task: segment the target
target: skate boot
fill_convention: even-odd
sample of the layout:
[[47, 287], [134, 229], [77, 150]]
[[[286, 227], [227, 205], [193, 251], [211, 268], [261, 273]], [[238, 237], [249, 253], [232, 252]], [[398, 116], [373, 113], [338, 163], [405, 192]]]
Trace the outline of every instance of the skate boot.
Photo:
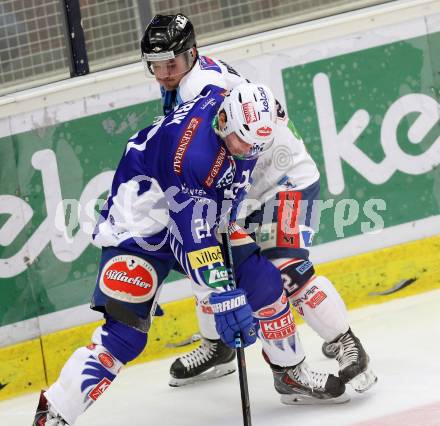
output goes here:
[[63, 426], [68, 425], [57, 412], [53, 409], [51, 407], [44, 395], [44, 391], [41, 391], [40, 396], [39, 402], [35, 416], [32, 426]]
[[171, 378], [168, 384], [173, 387], [178, 387], [197, 382], [208, 380], [230, 374], [236, 370], [235, 355], [235, 350], [230, 348], [220, 340], [213, 340], [202, 338], [200, 346], [189, 353], [182, 356], [176, 359], [171, 366], [170, 371]]
[[273, 373], [275, 390], [281, 395], [281, 402], [288, 405], [304, 405], [327, 404], [337, 404], [349, 401], [348, 395], [344, 394], [345, 390], [345, 385], [339, 378], [331, 374], [317, 372], [310, 369], [304, 360], [299, 364], [292, 367], [282, 367], [269, 363]]
[[338, 355], [340, 345], [337, 343], [331, 343], [323, 342], [322, 347], [322, 353], [328, 358], [332, 359], [336, 358], [337, 353]]
[[369, 366], [369, 357], [359, 340], [350, 329], [346, 333], [342, 334], [338, 339], [330, 343], [339, 346], [336, 357], [339, 364], [339, 378], [345, 383], [349, 383], [354, 389], [356, 391], [360, 393], [364, 392], [373, 386], [378, 381], [376, 376]]

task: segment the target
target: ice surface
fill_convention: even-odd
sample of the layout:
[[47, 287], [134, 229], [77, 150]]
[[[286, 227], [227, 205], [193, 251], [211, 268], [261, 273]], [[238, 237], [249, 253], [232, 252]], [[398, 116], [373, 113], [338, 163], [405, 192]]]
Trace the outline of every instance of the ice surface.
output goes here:
[[[408, 426], [440, 425], [440, 322], [440, 289], [425, 294], [397, 300], [349, 312], [352, 328], [361, 339], [371, 358], [371, 364], [380, 381], [369, 391], [359, 395], [348, 388], [351, 399], [349, 403], [331, 406], [283, 406], [273, 387], [270, 370], [261, 357], [259, 344], [246, 349], [252, 420], [254, 426], [346, 426], [350, 425], [377, 426], [403, 425]], [[150, 425], [195, 426], [199, 425], [222, 426], [242, 426], [241, 408], [238, 375], [234, 374], [210, 382], [179, 388], [168, 387], [168, 372], [171, 358], [128, 368], [124, 370], [105, 394], [77, 422], [77, 426]], [[0, 403], [0, 426], [30, 426], [39, 396], [34, 393]], [[322, 340], [307, 326], [300, 326], [299, 330], [308, 356], [308, 363], [316, 369], [337, 371], [337, 361], [325, 359], [320, 350]]]

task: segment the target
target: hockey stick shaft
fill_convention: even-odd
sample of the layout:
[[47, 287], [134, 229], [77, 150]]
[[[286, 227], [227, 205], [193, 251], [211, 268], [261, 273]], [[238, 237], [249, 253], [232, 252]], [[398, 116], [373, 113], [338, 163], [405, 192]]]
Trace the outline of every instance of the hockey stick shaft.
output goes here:
[[[252, 426], [249, 394], [248, 387], [246, 363], [244, 349], [242, 346], [241, 338], [238, 338], [236, 347], [238, 366], [239, 377], [241, 397], [243, 420], [243, 426]], [[236, 285], [232, 254], [231, 244], [229, 236], [228, 227], [225, 232], [222, 233], [222, 239], [225, 255], [225, 264], [228, 271], [230, 286], [235, 289]]]

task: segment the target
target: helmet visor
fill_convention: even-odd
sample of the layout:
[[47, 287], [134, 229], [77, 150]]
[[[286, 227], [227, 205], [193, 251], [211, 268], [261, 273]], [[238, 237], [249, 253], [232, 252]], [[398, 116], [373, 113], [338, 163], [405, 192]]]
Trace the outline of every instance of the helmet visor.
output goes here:
[[149, 71], [149, 73], [155, 76], [156, 78], [161, 79], [176, 77], [187, 73], [192, 67], [194, 59], [192, 52], [192, 49], [190, 49], [175, 56], [173, 52], [153, 53], [142, 53], [142, 61], [145, 69]]

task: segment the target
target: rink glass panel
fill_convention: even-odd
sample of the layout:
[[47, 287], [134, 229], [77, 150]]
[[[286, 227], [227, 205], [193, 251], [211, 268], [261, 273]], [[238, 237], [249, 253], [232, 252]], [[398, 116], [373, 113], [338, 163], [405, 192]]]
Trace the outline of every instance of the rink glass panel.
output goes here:
[[[291, 25], [366, 7], [390, 2], [390, 0], [251, 0], [244, 1], [190, 0], [179, 2], [168, 0], [153, 0], [148, 2], [141, 0], [116, 1], [112, 0], [89, 0], [79, 2], [82, 26], [84, 31], [85, 47], [91, 72], [140, 61], [139, 41], [147, 24], [155, 14], [186, 13], [195, 26], [199, 47]], [[46, 0], [42, 2], [31, 2], [27, 0], [3, 0], [0, 4], [0, 93], [4, 94], [68, 78], [70, 74], [66, 24], [64, 18], [64, 2], [57, 0]]]

